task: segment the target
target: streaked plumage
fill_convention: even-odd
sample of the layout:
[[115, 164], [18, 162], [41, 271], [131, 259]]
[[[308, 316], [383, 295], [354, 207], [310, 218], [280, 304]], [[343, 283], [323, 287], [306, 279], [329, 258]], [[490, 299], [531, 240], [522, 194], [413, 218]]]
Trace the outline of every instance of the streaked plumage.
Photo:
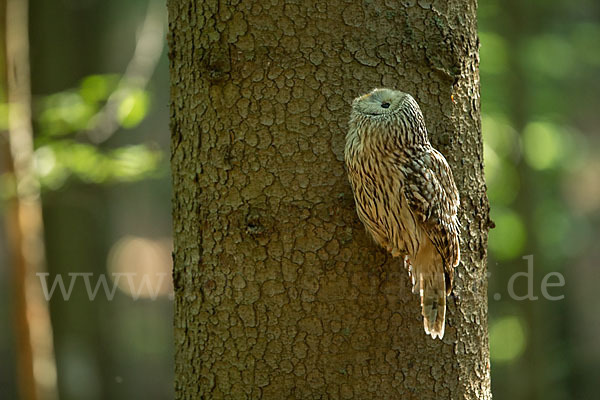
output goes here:
[[409, 94], [389, 89], [377, 89], [353, 101], [348, 133], [346, 137], [345, 160], [356, 203], [358, 216], [375, 241], [395, 256], [403, 256], [412, 280], [414, 293], [420, 293], [425, 332], [435, 338], [444, 336], [446, 296], [451, 293], [454, 267], [460, 262], [459, 237], [460, 227], [457, 214], [460, 203], [459, 196], [450, 167], [442, 154], [432, 147], [429, 141], [422, 113], [417, 103]]

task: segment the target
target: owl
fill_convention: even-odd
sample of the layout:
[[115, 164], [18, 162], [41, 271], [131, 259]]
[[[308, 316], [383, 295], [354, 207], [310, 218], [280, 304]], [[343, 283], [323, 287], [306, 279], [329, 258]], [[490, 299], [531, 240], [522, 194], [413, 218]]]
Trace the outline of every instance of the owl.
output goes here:
[[359, 218], [374, 241], [396, 257], [402, 257], [412, 282], [413, 293], [419, 293], [425, 332], [433, 338], [443, 338], [445, 326], [446, 297], [452, 291], [453, 271], [460, 261], [459, 237], [460, 225], [457, 215], [460, 203], [458, 191], [454, 181], [452, 172], [444, 156], [430, 145], [422, 113], [417, 103], [411, 95], [393, 89], [376, 89], [353, 100], [345, 147], [345, 160]]

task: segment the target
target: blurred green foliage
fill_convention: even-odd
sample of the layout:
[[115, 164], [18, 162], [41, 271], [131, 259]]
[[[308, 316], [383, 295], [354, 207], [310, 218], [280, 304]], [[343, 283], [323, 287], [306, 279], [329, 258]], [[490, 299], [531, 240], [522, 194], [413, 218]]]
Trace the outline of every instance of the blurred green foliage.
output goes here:
[[[161, 244], [161, 255], [146, 249], [133, 256], [140, 264], [159, 265], [167, 275], [171, 268], [168, 243], [171, 232], [169, 200], [171, 195], [168, 174], [168, 109], [166, 105], [169, 92], [167, 58], [165, 52], [166, 9], [163, 1], [134, 0], [60, 1], [29, 0], [28, 15], [28, 38], [32, 101], [31, 115], [34, 140], [33, 166], [38, 180], [26, 180], [26, 184], [41, 183], [44, 231], [44, 249], [36, 242], [26, 246], [37, 250], [31, 256], [37, 260], [44, 250], [47, 272], [56, 277], [82, 272], [97, 277], [109, 274], [109, 253], [124, 236]], [[56, 357], [59, 398], [64, 400], [131, 399], [164, 399], [172, 397], [173, 368], [172, 305], [167, 296], [136, 301], [120, 290], [113, 292], [115, 297], [98, 295], [92, 302], [86, 295], [84, 285], [74, 284], [71, 302], [55, 295], [49, 303], [52, 323], [52, 340]], [[7, 217], [9, 230], [0, 234], [0, 291], [5, 295], [0, 300], [0, 318], [3, 326], [9, 326], [19, 305], [12, 273], [11, 245], [13, 214], [6, 213], [17, 188], [14, 175], [7, 172], [11, 160], [0, 157], [0, 219]], [[19, 348], [13, 329], [5, 329], [0, 338], [0, 398], [18, 399], [16, 369]], [[8, 112], [18, 112], [6, 103], [5, 90], [0, 90], [0, 131], [7, 131]], [[52, 384], [53, 368], [45, 363], [35, 376], [47, 386]], [[0, 76], [5, 76], [4, 57], [0, 53]], [[6, 132], [0, 132], [0, 145], [7, 145]], [[128, 264], [127, 272], [144, 273]]]
[[[108, 149], [87, 139], [86, 132], [92, 131], [108, 119], [109, 125], [114, 125], [114, 129], [132, 129], [138, 126], [148, 114], [150, 107], [150, 94], [142, 88], [120, 84], [120, 78], [117, 74], [95, 75], [83, 78], [78, 88], [67, 90], [37, 99], [34, 105], [35, 141], [34, 167], [43, 188], [54, 190], [61, 188], [71, 176], [77, 178], [82, 182], [98, 184], [102, 183], [129, 182], [158, 176], [164, 166], [162, 152], [156, 145], [146, 144], [126, 145]], [[4, 198], [15, 192], [9, 188], [15, 184], [10, 177], [4, 176], [0, 181]], [[7, 124], [8, 104], [0, 104], [0, 129]]]
[[549, 122], [532, 121], [527, 124], [522, 132], [524, 156], [527, 163], [533, 169], [541, 170], [561, 167], [561, 162], [565, 161], [568, 152], [567, 145], [567, 137], [564, 131], [556, 124]]
[[508, 316], [497, 319], [491, 327], [489, 331], [490, 341], [494, 344], [490, 349], [491, 357], [494, 361], [502, 363], [508, 362], [521, 355], [525, 347], [525, 343], [526, 337], [521, 319], [515, 316]]
[[498, 206], [492, 208], [491, 212], [491, 216], [497, 226], [490, 232], [489, 239], [489, 249], [498, 260], [512, 260], [521, 256], [525, 247], [527, 238], [527, 234], [524, 223], [522, 219], [517, 212], [510, 208]]
[[95, 122], [95, 118], [108, 98], [118, 87], [119, 75], [93, 75], [83, 79], [79, 88], [61, 92], [44, 97], [36, 102], [36, 120], [38, 127], [36, 134], [39, 140], [54, 136], [61, 136], [92, 129]]
[[91, 183], [122, 182], [133, 181], [151, 177], [156, 173], [162, 159], [161, 152], [146, 145], [135, 145], [123, 146], [113, 150], [101, 151], [95, 146], [66, 140], [57, 140], [36, 149], [35, 167], [42, 185], [51, 189], [57, 189], [61, 187], [69, 176], [74, 175], [84, 182]]
[[118, 119], [120, 124], [125, 128], [132, 128], [138, 125], [144, 118], [148, 111], [149, 105], [149, 97], [146, 91], [136, 89], [126, 92], [123, 99], [120, 103], [118, 110]]
[[95, 75], [91, 75], [83, 79], [78, 92], [85, 101], [92, 104], [96, 104], [105, 100], [116, 90], [119, 80], [119, 76], [115, 74], [107, 74], [101, 75], [97, 74]]
[[[568, 292], [569, 277], [587, 257], [597, 236], [600, 206], [594, 185], [600, 185], [600, 180], [592, 185], [594, 172], [600, 158], [600, 150], [596, 138], [600, 105], [598, 101], [600, 66], [600, 8], [595, 2], [556, 0], [527, 2], [487, 0], [479, 2], [479, 24], [481, 48], [482, 127], [484, 140], [485, 171], [492, 216], [496, 226], [489, 234], [490, 311], [489, 324], [493, 387], [495, 398], [547, 399], [588, 398], [583, 384], [585, 372], [576, 379], [576, 358], [567, 355], [576, 347], [563, 328], [573, 322], [567, 307], [578, 308], [576, 302], [585, 299], [565, 296], [563, 303], [548, 301], [541, 297], [536, 301], [518, 301], [507, 296], [507, 282], [516, 273], [526, 271], [525, 255], [534, 254], [534, 266], [531, 284], [537, 297], [545, 274], [556, 271], [566, 276], [566, 286], [555, 291]], [[527, 292], [524, 281], [517, 284], [520, 293]], [[546, 378], [554, 373], [551, 385]]]

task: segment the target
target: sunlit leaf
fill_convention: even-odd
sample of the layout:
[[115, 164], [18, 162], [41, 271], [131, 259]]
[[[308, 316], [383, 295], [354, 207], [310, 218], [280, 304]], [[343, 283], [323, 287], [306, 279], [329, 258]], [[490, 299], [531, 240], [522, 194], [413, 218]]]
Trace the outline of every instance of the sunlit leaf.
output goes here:
[[149, 97], [146, 91], [136, 89], [135, 90], [129, 91], [121, 102], [118, 108], [118, 118], [121, 125], [126, 128], [132, 128], [138, 125], [144, 118], [148, 112], [149, 104]]
[[102, 151], [93, 145], [65, 140], [60, 141], [54, 141], [37, 149], [35, 153], [35, 164], [37, 175], [44, 186], [51, 189], [56, 189], [63, 185], [69, 176], [74, 176], [85, 182], [94, 183], [126, 182], [149, 178], [155, 175], [161, 165], [162, 157], [161, 152], [146, 145], [139, 145], [125, 146], [109, 151]]
[[83, 130], [87, 127], [89, 121], [96, 112], [96, 108], [85, 102], [79, 94], [75, 92], [67, 91], [48, 96], [44, 99], [41, 113], [39, 117], [40, 130], [42, 134], [50, 136], [59, 136]]
[[92, 183], [100, 183], [106, 180], [110, 173], [105, 157], [97, 148], [92, 145], [80, 143], [69, 143], [68, 145], [61, 147], [58, 157], [58, 161], [66, 167], [70, 171], [84, 181]]
[[105, 75], [91, 75], [83, 79], [80, 85], [79, 93], [86, 102], [93, 103], [106, 100], [116, 88], [119, 79], [118, 75], [110, 74]]
[[112, 174], [114, 179], [125, 180], [129, 180], [136, 179], [141, 176], [144, 176], [154, 171], [157, 167], [162, 157], [160, 152], [151, 150], [146, 145], [135, 145], [120, 148], [111, 153]]
[[61, 187], [64, 183], [69, 174], [64, 165], [60, 164], [57, 160], [56, 153], [53, 146], [44, 145], [35, 150], [34, 157], [34, 165], [35, 171], [42, 185], [51, 189], [55, 190]]
[[490, 356], [493, 362], [509, 362], [520, 356], [524, 351], [526, 344], [526, 333], [520, 318], [516, 316], [507, 316], [491, 322], [489, 330], [490, 350]]

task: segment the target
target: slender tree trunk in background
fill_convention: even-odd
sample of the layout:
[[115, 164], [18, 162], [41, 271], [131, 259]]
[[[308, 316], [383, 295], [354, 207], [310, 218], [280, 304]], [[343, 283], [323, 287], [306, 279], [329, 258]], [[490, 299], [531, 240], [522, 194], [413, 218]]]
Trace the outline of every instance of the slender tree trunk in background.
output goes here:
[[[168, 0], [170, 27], [172, 163], [174, 188], [176, 399], [225, 398], [490, 399], [487, 309], [486, 250], [489, 211], [483, 176], [475, 0], [440, 2], [393, 1], [345, 2], [339, 0], [288, 4], [279, 1], [225, 2], [190, 0]], [[442, 342], [424, 334], [418, 297], [412, 294], [403, 265], [372, 244], [358, 220], [342, 160], [344, 139], [352, 98], [381, 85], [413, 93], [423, 110], [433, 144], [448, 157], [461, 193], [462, 262], [457, 269], [455, 290], [449, 299], [446, 333]]]
[[7, 139], [0, 151], [7, 159], [6, 165], [8, 174], [14, 178], [14, 192], [6, 204], [5, 212], [12, 262], [14, 308], [18, 389], [22, 400], [52, 400], [57, 398], [57, 381], [52, 329], [47, 301], [43, 297], [36, 272], [45, 272], [45, 252], [43, 238], [43, 226], [39, 183], [33, 168], [33, 132], [31, 122], [31, 100], [28, 31], [28, 2], [24, 0], [5, 0], [0, 3], [3, 10], [4, 24], [3, 40], [6, 70], [6, 90], [9, 107]]

